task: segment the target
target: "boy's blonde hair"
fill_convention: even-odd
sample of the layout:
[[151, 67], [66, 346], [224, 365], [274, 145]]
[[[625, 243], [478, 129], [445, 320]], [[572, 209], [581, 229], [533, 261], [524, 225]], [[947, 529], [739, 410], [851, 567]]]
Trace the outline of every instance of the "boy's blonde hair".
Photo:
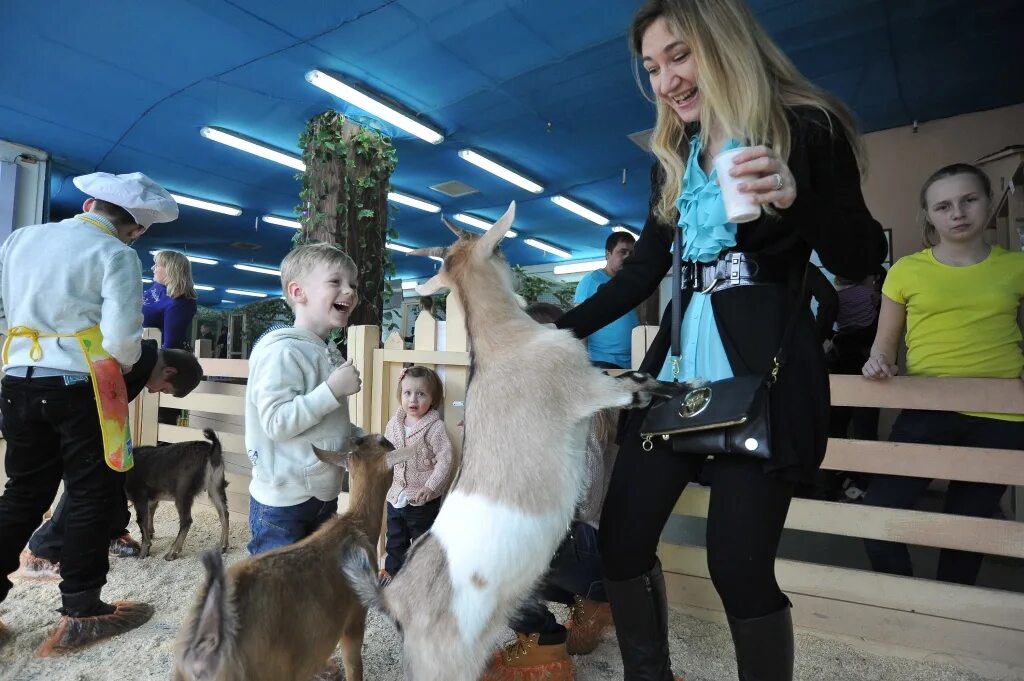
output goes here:
[[352, 258], [336, 245], [325, 243], [314, 243], [299, 246], [288, 253], [281, 263], [281, 279], [284, 298], [289, 307], [294, 308], [294, 302], [288, 293], [288, 283], [296, 281], [300, 281], [320, 265], [345, 269], [352, 278], [353, 287], [356, 288], [356, 280], [358, 276], [358, 270]]
[[160, 250], [154, 256], [154, 261], [165, 269], [165, 274], [167, 295], [173, 298], [183, 297], [193, 299], [197, 298], [192, 275], [191, 262], [181, 253], [170, 250]]

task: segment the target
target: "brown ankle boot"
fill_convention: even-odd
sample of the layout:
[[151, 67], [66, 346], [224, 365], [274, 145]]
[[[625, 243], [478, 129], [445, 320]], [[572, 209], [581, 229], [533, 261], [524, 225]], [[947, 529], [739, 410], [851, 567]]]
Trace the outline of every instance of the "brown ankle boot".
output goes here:
[[154, 612], [153, 607], [147, 603], [127, 602], [116, 602], [111, 605], [113, 613], [84, 617], [76, 617], [62, 615], [53, 631], [36, 652], [37, 657], [50, 657], [74, 652], [94, 643], [113, 637], [139, 627], [150, 619]]
[[571, 608], [569, 621], [565, 625], [568, 632], [566, 647], [568, 654], [572, 655], [589, 654], [596, 648], [604, 634], [612, 625], [611, 609], [608, 603], [589, 600], [576, 595], [575, 602]]
[[44, 580], [56, 580], [60, 579], [60, 568], [59, 563], [55, 563], [34, 554], [26, 547], [21, 553], [19, 561], [19, 568], [15, 575], [23, 579]]
[[495, 653], [494, 657], [480, 678], [480, 681], [573, 681], [573, 668], [564, 643], [540, 645], [539, 640], [540, 634], [517, 633], [514, 640]]

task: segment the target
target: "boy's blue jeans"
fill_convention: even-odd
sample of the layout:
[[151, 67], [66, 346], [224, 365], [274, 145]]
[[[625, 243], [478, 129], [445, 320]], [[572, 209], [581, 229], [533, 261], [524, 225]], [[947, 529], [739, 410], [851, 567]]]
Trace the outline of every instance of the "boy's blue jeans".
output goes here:
[[251, 533], [251, 541], [246, 546], [251, 556], [293, 543], [310, 535], [321, 525], [337, 513], [337, 499], [325, 502], [314, 497], [297, 505], [284, 507], [268, 506], [250, 498], [249, 522]]

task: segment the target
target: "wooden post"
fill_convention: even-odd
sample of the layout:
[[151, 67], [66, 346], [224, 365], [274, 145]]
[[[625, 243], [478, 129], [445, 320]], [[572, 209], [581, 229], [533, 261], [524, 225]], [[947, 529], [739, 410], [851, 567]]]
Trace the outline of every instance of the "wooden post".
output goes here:
[[361, 391], [349, 397], [349, 412], [352, 423], [370, 432], [370, 427], [374, 385], [373, 374], [373, 354], [380, 342], [380, 328], [373, 325], [359, 325], [348, 328], [348, 357], [359, 372], [363, 382]]

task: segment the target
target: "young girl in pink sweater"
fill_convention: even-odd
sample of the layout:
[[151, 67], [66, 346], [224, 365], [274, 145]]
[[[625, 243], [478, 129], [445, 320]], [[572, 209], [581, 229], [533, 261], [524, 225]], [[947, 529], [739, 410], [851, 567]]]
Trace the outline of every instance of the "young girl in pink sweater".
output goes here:
[[429, 530], [440, 510], [441, 498], [447, 486], [452, 462], [452, 447], [443, 422], [437, 410], [442, 401], [443, 391], [441, 381], [435, 372], [425, 367], [413, 366], [402, 371], [397, 394], [402, 404], [386, 426], [385, 436], [396, 448], [415, 447], [418, 451], [416, 458], [394, 467], [394, 480], [387, 496], [387, 533], [385, 566], [381, 573], [381, 580], [386, 583], [401, 570], [407, 552], [414, 541]]

